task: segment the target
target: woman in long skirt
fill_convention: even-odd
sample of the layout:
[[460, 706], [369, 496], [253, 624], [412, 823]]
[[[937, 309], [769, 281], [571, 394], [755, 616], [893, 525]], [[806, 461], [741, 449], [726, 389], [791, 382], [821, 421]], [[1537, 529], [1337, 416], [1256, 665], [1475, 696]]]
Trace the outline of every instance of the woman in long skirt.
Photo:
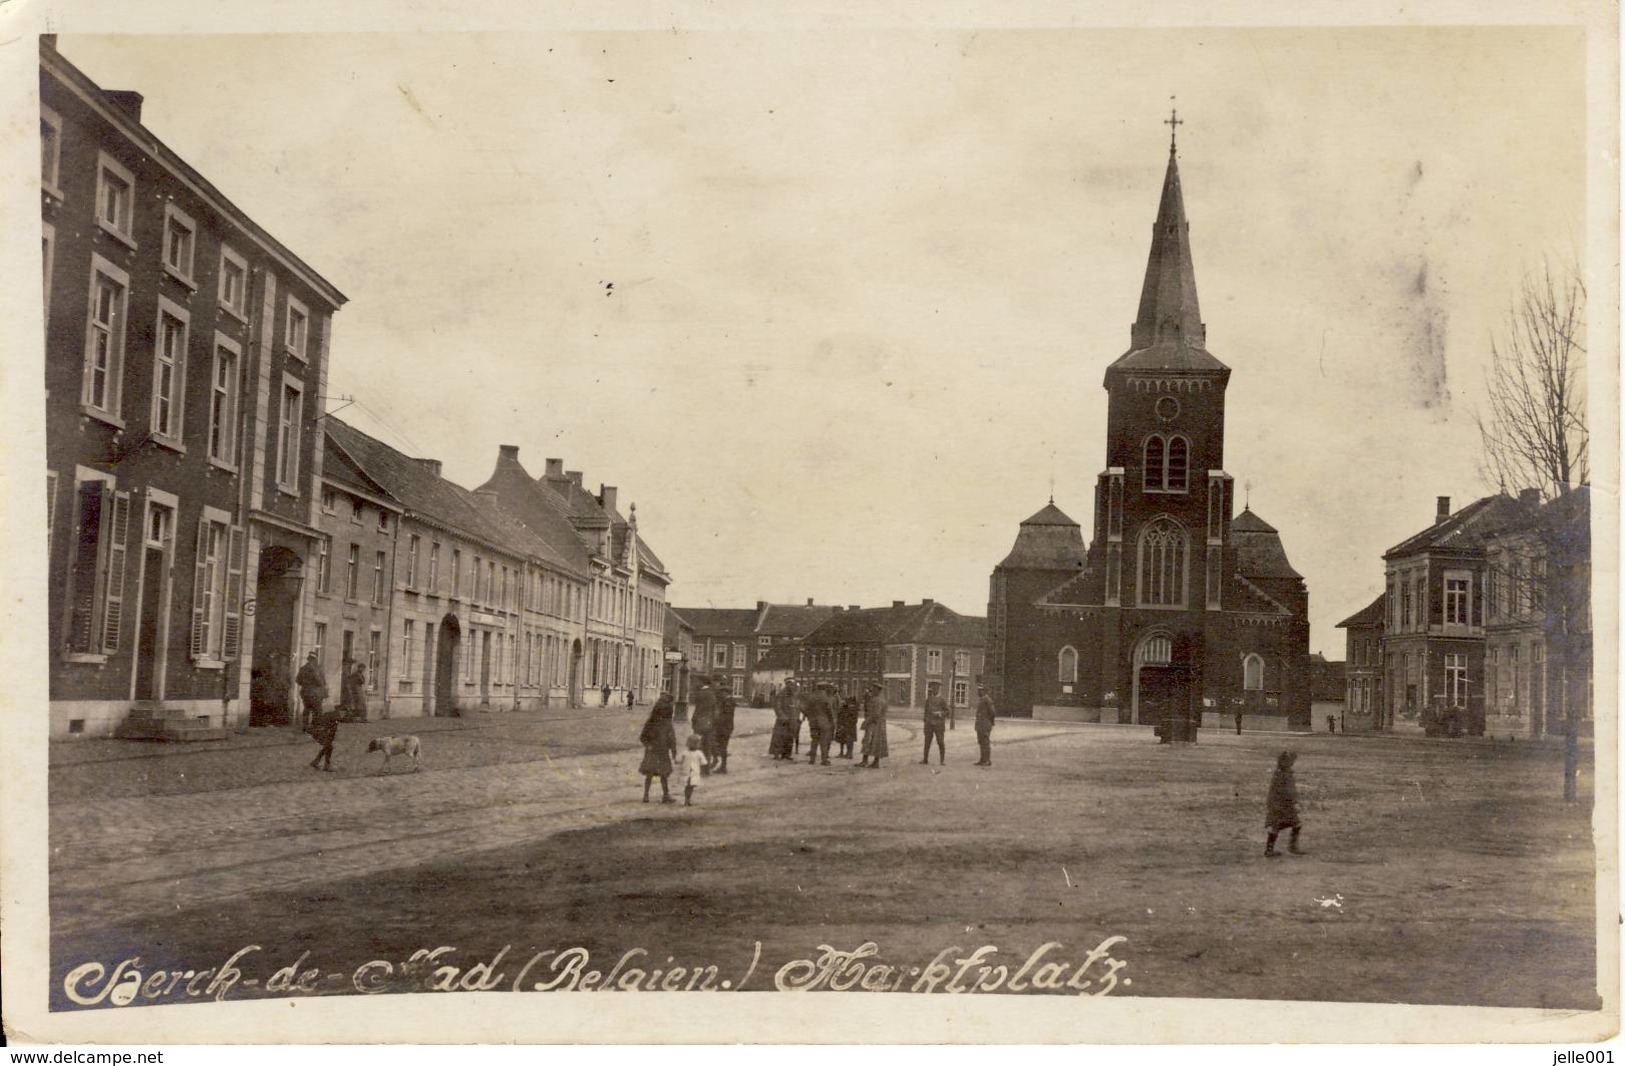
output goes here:
[[674, 803], [669, 793], [669, 778], [673, 768], [677, 745], [673, 723], [673, 702], [670, 694], [664, 693], [658, 698], [640, 734], [644, 755], [638, 771], [645, 776], [643, 802], [649, 802], [651, 785], [655, 777], [659, 777], [662, 788], [662, 803]]
[[862, 760], [859, 765], [871, 768], [879, 768], [881, 759], [889, 755], [886, 727], [888, 710], [883, 691], [879, 686], [874, 686], [868, 701], [867, 712], [863, 727]]
[[853, 749], [858, 737], [858, 725], [859, 715], [857, 699], [849, 696], [842, 702], [836, 717], [834, 738], [839, 747], [838, 757], [849, 759], [853, 757]]
[[793, 690], [789, 683], [775, 698], [775, 722], [771, 736], [768, 754], [775, 760], [789, 760], [792, 756], [797, 715]]

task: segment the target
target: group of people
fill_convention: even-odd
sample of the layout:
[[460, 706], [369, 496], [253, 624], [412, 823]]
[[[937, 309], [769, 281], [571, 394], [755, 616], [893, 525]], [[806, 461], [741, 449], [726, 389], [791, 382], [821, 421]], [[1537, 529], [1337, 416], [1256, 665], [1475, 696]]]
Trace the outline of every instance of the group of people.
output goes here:
[[808, 765], [831, 765], [830, 750], [832, 743], [837, 749], [836, 758], [852, 759], [861, 739], [861, 768], [879, 768], [882, 758], [890, 755], [886, 732], [888, 707], [882, 686], [872, 683], [861, 701], [853, 695], [842, 699], [832, 683], [814, 683], [801, 688], [789, 680], [776, 696], [774, 703], [775, 721], [767, 754], [777, 761], [791, 761], [799, 754], [801, 746], [801, 725], [804, 721], [809, 728]]

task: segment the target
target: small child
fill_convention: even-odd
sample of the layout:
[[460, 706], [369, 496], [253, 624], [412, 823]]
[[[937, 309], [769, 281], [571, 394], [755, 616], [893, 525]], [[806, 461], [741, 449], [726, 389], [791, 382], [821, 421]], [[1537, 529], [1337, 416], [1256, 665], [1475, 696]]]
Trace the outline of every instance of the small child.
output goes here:
[[687, 750], [681, 758], [682, 776], [684, 783], [684, 806], [691, 806], [694, 790], [701, 780], [706, 766], [706, 759], [701, 750], [702, 744], [700, 736], [692, 734], [687, 737]]
[[1279, 857], [1275, 849], [1276, 841], [1281, 830], [1290, 828], [1289, 851], [1294, 854], [1302, 854], [1298, 846], [1298, 842], [1301, 826], [1293, 767], [1297, 753], [1284, 751], [1279, 755], [1277, 766], [1271, 780], [1268, 796], [1267, 819], [1266, 827], [1268, 835], [1265, 851], [1265, 858]]

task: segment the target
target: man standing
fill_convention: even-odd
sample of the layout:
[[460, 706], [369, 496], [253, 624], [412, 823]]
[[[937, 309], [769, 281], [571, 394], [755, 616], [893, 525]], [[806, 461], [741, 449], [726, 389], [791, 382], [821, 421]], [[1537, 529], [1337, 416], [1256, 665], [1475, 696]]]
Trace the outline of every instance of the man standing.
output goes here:
[[882, 684], [874, 683], [870, 687], [863, 729], [862, 756], [859, 767], [880, 769], [881, 758], [889, 756], [889, 744], [887, 734], [887, 718], [888, 708]]
[[928, 686], [928, 695], [924, 704], [923, 719], [925, 728], [923, 764], [928, 764], [933, 738], [935, 739], [939, 755], [939, 765], [945, 763], [945, 731], [949, 710], [946, 700], [941, 696], [939, 682], [930, 682]]
[[607, 680], [601, 687], [602, 706], [607, 707], [609, 706], [612, 689]]
[[821, 756], [823, 766], [830, 765], [829, 752], [834, 726], [833, 710], [828, 685], [819, 685], [808, 700], [806, 711], [810, 733], [808, 765], [817, 764]]
[[338, 729], [338, 714], [331, 712], [323, 712], [316, 715], [310, 731], [312, 736], [321, 746], [316, 756], [309, 765], [313, 770], [318, 769], [332, 772], [332, 755]]
[[980, 758], [976, 766], [991, 767], [990, 735], [995, 722], [995, 710], [994, 705], [984, 686], [978, 685], [979, 698], [976, 715], [975, 726], [980, 753]]
[[715, 762], [714, 772], [718, 774], [727, 773], [728, 747], [734, 727], [736, 703], [730, 689], [723, 689], [718, 697], [718, 705], [712, 731], [712, 757]]
[[702, 775], [709, 775], [712, 756], [712, 735], [718, 711], [717, 693], [713, 686], [712, 678], [706, 677], [695, 699], [695, 704], [690, 720], [690, 732], [701, 739], [701, 751], [705, 758], [705, 762], [702, 766]]
[[307, 660], [295, 676], [303, 707], [301, 727], [308, 730], [314, 721], [322, 712], [322, 705], [328, 693], [324, 675], [315, 651], [308, 653]]

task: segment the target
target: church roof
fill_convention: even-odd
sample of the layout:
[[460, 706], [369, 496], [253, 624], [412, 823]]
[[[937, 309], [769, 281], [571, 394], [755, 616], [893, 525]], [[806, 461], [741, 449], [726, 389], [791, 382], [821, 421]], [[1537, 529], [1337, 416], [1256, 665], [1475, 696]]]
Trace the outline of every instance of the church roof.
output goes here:
[[1176, 153], [1171, 145], [1168, 163], [1136, 320], [1131, 331], [1131, 349], [1111, 365], [1112, 370], [1228, 371], [1227, 367], [1205, 349], [1205, 326], [1201, 320]]
[[1255, 514], [1248, 508], [1232, 520], [1231, 530], [1236, 552], [1238, 573], [1255, 578], [1271, 579], [1275, 578], [1302, 579], [1302, 575], [1291, 566], [1277, 530]]
[[1085, 556], [1085, 547], [1079, 525], [1053, 504], [1053, 499], [1047, 506], [1021, 523], [1014, 546], [999, 566], [1008, 569], [1069, 569], [1082, 566]]

